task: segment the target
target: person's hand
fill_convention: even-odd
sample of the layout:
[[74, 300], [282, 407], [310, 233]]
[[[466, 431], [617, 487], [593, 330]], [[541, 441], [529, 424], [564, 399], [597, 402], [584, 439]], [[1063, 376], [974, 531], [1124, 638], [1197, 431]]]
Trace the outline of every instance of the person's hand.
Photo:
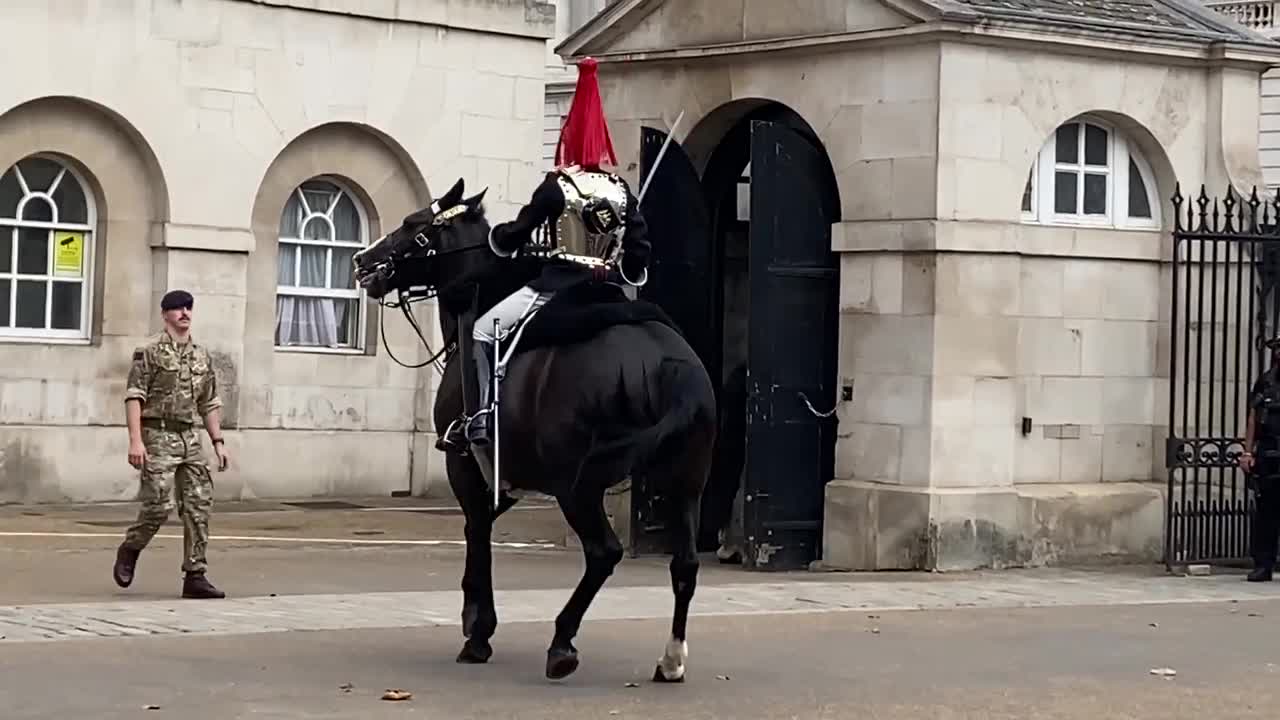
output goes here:
[[128, 452], [128, 461], [130, 465], [137, 469], [141, 469], [148, 458], [144, 445], [141, 440], [131, 440]]
[[1254, 459], [1251, 453], [1244, 453], [1239, 457], [1238, 462], [1241, 469], [1247, 473], [1251, 471], [1254, 464]]
[[216, 454], [218, 458], [218, 466], [219, 472], [225, 471], [229, 467], [230, 457], [223, 441], [219, 443], [215, 443], [214, 448]]

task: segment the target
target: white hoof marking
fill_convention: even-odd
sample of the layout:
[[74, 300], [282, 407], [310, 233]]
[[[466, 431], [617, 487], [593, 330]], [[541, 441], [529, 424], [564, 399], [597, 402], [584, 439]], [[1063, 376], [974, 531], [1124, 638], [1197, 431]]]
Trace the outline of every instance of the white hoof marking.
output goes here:
[[668, 681], [677, 681], [683, 679], [685, 672], [685, 665], [688, 655], [688, 647], [687, 642], [672, 638], [667, 643], [663, 657], [659, 662], [659, 668], [664, 678]]

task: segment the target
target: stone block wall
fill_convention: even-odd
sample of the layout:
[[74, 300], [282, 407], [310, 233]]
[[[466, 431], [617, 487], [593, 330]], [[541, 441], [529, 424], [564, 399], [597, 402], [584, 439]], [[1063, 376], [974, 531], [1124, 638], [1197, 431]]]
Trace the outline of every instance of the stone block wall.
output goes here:
[[[555, 19], [551, 4], [532, 0], [478, 4], [465, 0], [407, 3], [342, 0], [316, 5], [292, 0], [120, 3], [18, 1], [5, 8], [11, 39], [0, 51], [7, 66], [29, 68], [0, 87], [0, 172], [31, 153], [55, 153], [81, 171], [98, 213], [89, 254], [93, 298], [88, 337], [75, 342], [17, 342], [0, 334], [0, 502], [129, 499], [136, 490], [136, 471], [127, 466], [122, 392], [130, 350], [160, 328], [158, 299], [168, 288], [185, 287], [196, 296], [194, 335], [215, 353], [234, 468], [214, 478], [218, 497], [294, 496], [428, 491], [441, 472], [429, 416], [437, 379], [433, 369], [407, 370], [389, 358], [381, 333], [398, 360], [413, 365], [427, 356], [398, 311], [381, 318], [377, 304], [366, 303], [362, 346], [354, 352], [290, 352], [274, 348], [277, 234], [284, 202], [299, 183], [317, 176], [332, 177], [349, 189], [364, 209], [368, 239], [376, 239], [461, 176], [472, 193], [488, 185], [487, 204], [493, 217], [510, 216], [539, 176], [544, 52]], [[441, 343], [430, 305], [416, 312], [434, 347]], [[90, 48], [90, 55], [47, 53], [55, 45]]]

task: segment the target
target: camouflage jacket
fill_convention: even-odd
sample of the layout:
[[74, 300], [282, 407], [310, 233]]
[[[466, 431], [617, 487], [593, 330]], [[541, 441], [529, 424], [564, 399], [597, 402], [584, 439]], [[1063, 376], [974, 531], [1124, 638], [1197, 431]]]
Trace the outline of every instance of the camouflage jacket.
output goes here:
[[218, 390], [216, 375], [207, 349], [190, 339], [185, 345], [176, 344], [167, 332], [162, 332], [134, 351], [127, 382], [125, 398], [142, 401], [142, 418], [177, 420], [193, 423], [222, 405]]

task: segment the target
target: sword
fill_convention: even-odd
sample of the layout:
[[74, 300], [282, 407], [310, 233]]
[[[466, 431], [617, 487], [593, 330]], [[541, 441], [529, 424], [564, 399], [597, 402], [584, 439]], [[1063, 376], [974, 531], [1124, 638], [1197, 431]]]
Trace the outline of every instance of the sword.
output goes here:
[[676, 129], [684, 117], [685, 111], [682, 110], [680, 114], [672, 125], [669, 133], [660, 150], [650, 171], [643, 184], [637, 199], [637, 205], [641, 205], [648, 189], [665, 154], [673, 139]]

